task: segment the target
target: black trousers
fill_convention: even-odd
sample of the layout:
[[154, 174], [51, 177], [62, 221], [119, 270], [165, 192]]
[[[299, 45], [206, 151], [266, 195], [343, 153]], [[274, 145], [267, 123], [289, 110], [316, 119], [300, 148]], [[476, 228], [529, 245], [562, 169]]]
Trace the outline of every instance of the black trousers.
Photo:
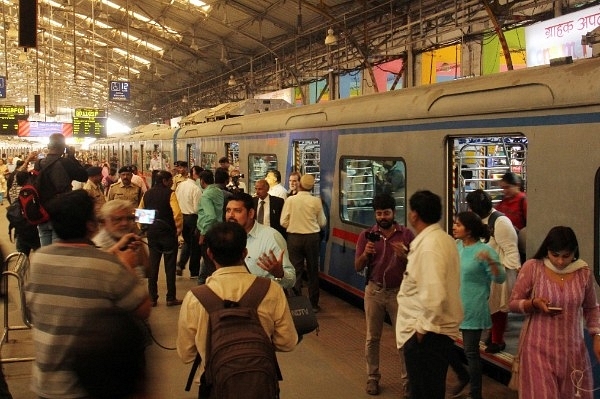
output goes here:
[[454, 341], [449, 337], [445, 335], [429, 332], [423, 336], [423, 341], [419, 343], [416, 337], [416, 333], [404, 344], [404, 354], [409, 380], [410, 391], [412, 399], [445, 399], [446, 378], [449, 362], [449, 353], [452, 347]]
[[184, 240], [184, 244], [181, 250], [179, 260], [177, 264], [181, 270], [185, 269], [185, 266], [189, 259], [189, 263], [190, 276], [198, 276], [199, 272], [201, 255], [201, 249], [198, 240], [197, 228], [196, 227], [198, 216], [197, 214], [183, 214], [183, 226], [182, 235]]

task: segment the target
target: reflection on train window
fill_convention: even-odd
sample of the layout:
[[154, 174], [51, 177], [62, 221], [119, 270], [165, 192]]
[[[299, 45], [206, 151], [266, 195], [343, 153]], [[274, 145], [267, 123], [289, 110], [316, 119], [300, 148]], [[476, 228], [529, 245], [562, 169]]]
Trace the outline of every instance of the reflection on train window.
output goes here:
[[235, 168], [239, 169], [239, 157], [240, 151], [238, 142], [230, 142], [232, 143], [227, 143], [225, 144], [226, 150], [226, 154], [230, 161], [230, 164]]
[[378, 194], [390, 194], [396, 199], [396, 211], [395, 220], [401, 224], [406, 225], [405, 198], [405, 190], [406, 168], [402, 159], [385, 159], [349, 158], [343, 157], [340, 161], [340, 211], [342, 220], [351, 223], [366, 226], [372, 226], [375, 222], [374, 212], [372, 206], [372, 198]]
[[[248, 184], [249, 190], [253, 192], [253, 189], [256, 181], [260, 180], [265, 178], [269, 170], [278, 170], [278, 166], [277, 157], [275, 154], [250, 154], [248, 161], [249, 168], [248, 175]], [[241, 173], [245, 173], [242, 170]]]
[[527, 138], [521, 135], [491, 137], [490, 136], [480, 137], [474, 136], [449, 139], [450, 153], [454, 154], [452, 169], [454, 173], [454, 194], [453, 198], [454, 204], [453, 208], [455, 213], [467, 210], [466, 199], [468, 192], [478, 189], [482, 189], [489, 193], [494, 203], [499, 202], [502, 198], [503, 192], [499, 185], [499, 181], [505, 173], [510, 171], [519, 175], [523, 181], [523, 190], [526, 190], [527, 174]]
[[302, 175], [307, 174], [312, 174], [315, 178], [315, 184], [312, 191], [312, 195], [319, 196], [320, 194], [320, 144], [318, 140], [314, 139], [312, 140], [298, 140], [293, 143], [294, 152], [292, 170], [298, 172]]
[[212, 170], [214, 171], [216, 167], [217, 155], [216, 153], [212, 152], [202, 152], [200, 156], [200, 165], [203, 169], [208, 170]]

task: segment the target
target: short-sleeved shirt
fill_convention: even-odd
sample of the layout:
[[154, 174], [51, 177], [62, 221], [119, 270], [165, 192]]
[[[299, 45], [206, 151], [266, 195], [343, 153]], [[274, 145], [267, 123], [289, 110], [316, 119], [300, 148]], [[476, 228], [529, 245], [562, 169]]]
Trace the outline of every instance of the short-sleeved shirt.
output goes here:
[[81, 398], [89, 396], [78, 383], [75, 374], [70, 368], [69, 350], [79, 338], [78, 334], [91, 313], [104, 309], [118, 308], [122, 310], [132, 312], [140, 306], [148, 295], [146, 288], [139, 279], [123, 266], [114, 255], [102, 251], [91, 245], [65, 246], [61, 244], [55, 244], [38, 249], [32, 256], [29, 277], [26, 288], [26, 296], [33, 322], [33, 335], [36, 357], [33, 369], [31, 386], [33, 391], [38, 395], [45, 398]]
[[122, 182], [118, 182], [111, 185], [108, 195], [108, 200], [118, 199], [127, 200], [131, 201], [136, 206], [138, 205], [142, 197], [142, 191], [140, 187], [136, 185], [132, 184], [128, 186], [124, 186]]

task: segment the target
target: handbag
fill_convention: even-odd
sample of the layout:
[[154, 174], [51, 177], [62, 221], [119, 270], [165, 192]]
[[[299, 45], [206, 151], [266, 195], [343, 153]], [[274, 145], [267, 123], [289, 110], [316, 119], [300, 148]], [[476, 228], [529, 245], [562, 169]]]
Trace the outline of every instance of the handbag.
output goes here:
[[288, 299], [288, 303], [297, 333], [300, 336], [311, 332], [317, 330], [317, 335], [318, 333], [319, 325], [311, 304], [309, 298], [305, 296], [291, 296], [286, 299]]

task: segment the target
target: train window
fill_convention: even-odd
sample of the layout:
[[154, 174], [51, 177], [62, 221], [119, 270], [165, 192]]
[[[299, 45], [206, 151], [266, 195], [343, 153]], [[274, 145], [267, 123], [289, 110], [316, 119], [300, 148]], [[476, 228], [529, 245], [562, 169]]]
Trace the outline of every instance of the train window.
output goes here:
[[503, 192], [499, 185], [499, 181], [504, 173], [510, 171], [519, 175], [523, 180], [523, 191], [526, 187], [527, 175], [527, 138], [521, 135], [506, 136], [464, 137], [450, 139], [448, 143], [453, 147], [449, 150], [454, 156], [452, 168], [454, 175], [453, 194], [454, 204], [453, 209], [455, 213], [467, 210], [466, 199], [468, 192], [478, 189], [482, 189], [489, 193], [494, 203], [498, 202], [502, 199]]
[[340, 207], [341, 217], [343, 221], [363, 226], [370, 226], [376, 223], [372, 206], [372, 200], [375, 195], [384, 193], [392, 195], [396, 201], [396, 221], [401, 224], [406, 225], [405, 198], [405, 188], [406, 168], [402, 159], [379, 159], [342, 157], [340, 161]]
[[320, 144], [318, 140], [298, 140], [293, 143], [294, 150], [293, 163], [292, 167], [293, 171], [297, 171], [303, 175], [306, 174], [312, 174], [315, 178], [315, 186], [313, 187], [312, 194], [316, 196], [320, 196]]
[[252, 191], [257, 180], [265, 179], [265, 178], [269, 170], [278, 170], [278, 166], [277, 157], [275, 154], [250, 154], [248, 161], [249, 168], [248, 173], [248, 186]]
[[200, 165], [203, 169], [208, 170], [215, 170], [216, 166], [217, 156], [217, 154], [213, 152], [202, 152], [200, 156]]
[[239, 157], [240, 151], [238, 142], [230, 142], [232, 143], [227, 143], [225, 144], [226, 150], [226, 154], [229, 159], [231, 164], [234, 168], [239, 169]]

